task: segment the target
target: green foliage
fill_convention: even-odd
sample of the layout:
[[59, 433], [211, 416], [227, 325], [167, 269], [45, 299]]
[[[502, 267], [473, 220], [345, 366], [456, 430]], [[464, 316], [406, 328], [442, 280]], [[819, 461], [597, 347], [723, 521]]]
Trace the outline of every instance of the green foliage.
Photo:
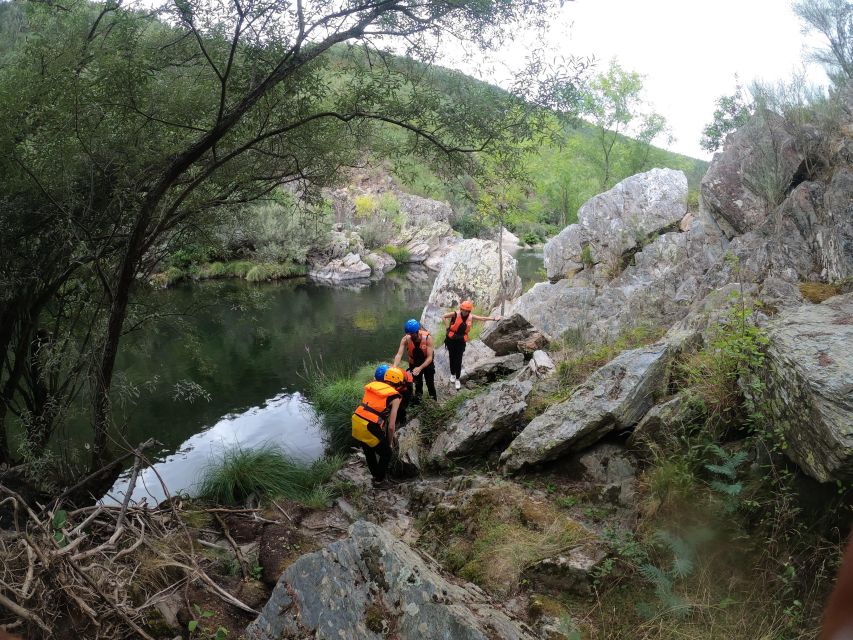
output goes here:
[[356, 219], [360, 221], [364, 221], [372, 216], [376, 210], [377, 204], [374, 198], [369, 194], [362, 194], [364, 195], [359, 195], [354, 198], [355, 214]]
[[405, 263], [409, 261], [410, 257], [410, 252], [404, 247], [388, 244], [381, 248], [386, 253], [392, 257], [398, 263]]
[[738, 381], [742, 381], [757, 392], [761, 382], [754, 374], [762, 369], [765, 357], [764, 350], [768, 342], [767, 334], [755, 323], [753, 316], [754, 311], [741, 294], [734, 297], [732, 307], [719, 324], [712, 328], [704, 348], [679, 366], [684, 385], [703, 402], [705, 409], [712, 418], [724, 421], [737, 416], [743, 401], [743, 388]]
[[747, 460], [747, 452], [741, 451], [730, 454], [724, 449], [718, 445], [713, 445], [709, 447], [710, 452], [717, 456], [720, 464], [705, 464], [705, 469], [720, 478], [711, 481], [710, 486], [722, 496], [724, 500], [725, 510], [730, 513], [736, 510], [738, 506], [738, 500], [744, 488], [742, 483], [737, 480], [737, 468]]
[[591, 244], [584, 244], [581, 250], [581, 261], [584, 266], [589, 269], [594, 266], [594, 261], [591, 250]]
[[246, 273], [245, 279], [250, 282], [261, 282], [303, 276], [309, 271], [305, 265], [297, 265], [292, 263], [278, 264], [262, 263], [254, 266]]
[[707, 151], [712, 152], [717, 150], [721, 147], [726, 136], [745, 124], [751, 116], [752, 108], [751, 102], [747, 98], [741, 85], [737, 83], [735, 92], [727, 96], [722, 96], [717, 99], [712, 122], [703, 129], [700, 146]]
[[220, 460], [213, 462], [204, 470], [198, 491], [199, 497], [217, 504], [232, 505], [242, 504], [250, 495], [275, 497], [280, 496], [311, 506], [325, 505], [330, 498], [329, 491], [322, 486], [342, 464], [342, 458], [334, 457], [321, 459], [309, 464], [296, 461], [276, 447], [266, 445], [258, 448], [245, 450], [238, 447], [224, 451]]
[[598, 142], [593, 160], [598, 169], [599, 184], [602, 190], [613, 186], [615, 164], [620, 161], [629, 166], [629, 175], [643, 170], [648, 162], [653, 140], [666, 133], [667, 127], [666, 120], [659, 114], [644, 110], [642, 94], [644, 78], [635, 72], [626, 72], [614, 59], [606, 71], [596, 76], [583, 90], [581, 114], [597, 126], [596, 137]]
[[791, 7], [803, 23], [803, 32], [815, 32], [823, 42], [823, 46], [813, 48], [810, 53], [810, 58], [825, 67], [826, 73], [841, 90], [853, 76], [853, 5], [847, 0], [799, 0]]

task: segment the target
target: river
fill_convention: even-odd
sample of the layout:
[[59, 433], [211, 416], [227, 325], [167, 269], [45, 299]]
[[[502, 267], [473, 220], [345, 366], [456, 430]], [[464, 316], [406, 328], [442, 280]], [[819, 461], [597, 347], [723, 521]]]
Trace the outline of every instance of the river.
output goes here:
[[[366, 362], [392, 359], [406, 319], [419, 316], [430, 292], [435, 274], [419, 267], [398, 268], [377, 282], [355, 287], [328, 287], [303, 279], [257, 285], [238, 280], [186, 283], [156, 294], [158, 304], [170, 315], [127, 337], [119, 360], [117, 420], [126, 425], [127, 441], [132, 446], [152, 437], [163, 444], [153, 454], [157, 464], [142, 472], [133, 494], [134, 501], [146, 497], [151, 505], [165, 498], [158, 475], [171, 491], [192, 493], [207, 465], [219, 459], [224, 449], [236, 446], [249, 448], [265, 443], [279, 446], [296, 459], [313, 460], [322, 455], [323, 445], [315, 413], [305, 397], [304, 363], [310, 358], [329, 367], [351, 370]], [[541, 277], [542, 251], [528, 250], [516, 253], [525, 289]], [[125, 474], [117, 481], [105, 499], [121, 500], [129, 482]]]

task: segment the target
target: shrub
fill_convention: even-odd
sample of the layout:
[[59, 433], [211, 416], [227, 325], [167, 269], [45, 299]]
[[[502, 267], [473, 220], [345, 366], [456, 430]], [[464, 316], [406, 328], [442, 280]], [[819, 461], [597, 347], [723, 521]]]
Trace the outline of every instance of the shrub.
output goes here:
[[233, 261], [225, 264], [226, 274], [234, 277], [245, 278], [249, 271], [253, 269], [255, 265], [252, 261]]
[[354, 202], [355, 208], [355, 216], [357, 220], [365, 220], [371, 217], [376, 210], [376, 200], [369, 194], [355, 196]]
[[580, 256], [582, 264], [587, 268], [592, 268], [594, 265], [594, 260], [592, 254], [590, 245], [587, 244], [582, 247]]
[[310, 464], [296, 461], [275, 446], [265, 445], [258, 448], [246, 450], [238, 447], [224, 451], [220, 460], [212, 463], [204, 470], [198, 493], [200, 497], [218, 504], [236, 505], [242, 503], [252, 494], [262, 497], [275, 497], [280, 496], [312, 506], [322, 505], [328, 502], [331, 493], [322, 486], [344, 464], [341, 457], [322, 458]]
[[410, 252], [404, 247], [388, 244], [381, 249], [386, 253], [392, 257], [398, 263], [405, 263], [409, 261], [410, 257]]
[[163, 272], [153, 275], [150, 281], [153, 286], [164, 289], [169, 287], [178, 282], [186, 277], [186, 272], [175, 266], [170, 266]]
[[277, 264], [262, 263], [254, 266], [247, 272], [245, 278], [250, 282], [260, 282], [301, 276], [307, 274], [307, 267], [303, 265], [295, 265], [291, 263]]
[[214, 262], [203, 266], [200, 273], [201, 277], [211, 279], [219, 278], [228, 275], [228, 271], [225, 264], [221, 262]]
[[364, 243], [365, 248], [370, 249], [375, 249], [382, 248], [394, 238], [396, 229], [381, 218], [372, 218], [360, 225], [359, 233]]

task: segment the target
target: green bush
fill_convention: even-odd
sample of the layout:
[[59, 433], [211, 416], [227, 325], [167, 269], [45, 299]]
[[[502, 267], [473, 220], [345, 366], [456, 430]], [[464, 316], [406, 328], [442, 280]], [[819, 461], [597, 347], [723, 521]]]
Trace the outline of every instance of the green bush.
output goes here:
[[383, 247], [382, 250], [393, 258], [394, 258], [397, 263], [405, 263], [409, 261], [410, 257], [410, 252], [406, 248], [388, 244]]
[[265, 445], [260, 448], [245, 450], [238, 447], [224, 451], [220, 460], [213, 462], [204, 470], [198, 491], [199, 497], [217, 504], [237, 505], [242, 503], [252, 494], [262, 497], [275, 497], [280, 496], [312, 506], [321, 506], [327, 504], [331, 496], [329, 490], [322, 486], [343, 464], [342, 458], [335, 456], [318, 460], [310, 464], [296, 461], [276, 447]]
[[307, 267], [303, 265], [297, 265], [290, 263], [278, 264], [262, 263], [254, 266], [247, 272], [245, 278], [250, 282], [261, 282], [301, 276], [307, 274]]
[[365, 220], [371, 217], [374, 213], [376, 209], [376, 200], [369, 194], [356, 196], [354, 200], [355, 210], [355, 216], [357, 220]]
[[225, 264], [221, 262], [213, 262], [202, 267], [201, 276], [205, 278], [212, 279], [223, 277], [229, 274]]

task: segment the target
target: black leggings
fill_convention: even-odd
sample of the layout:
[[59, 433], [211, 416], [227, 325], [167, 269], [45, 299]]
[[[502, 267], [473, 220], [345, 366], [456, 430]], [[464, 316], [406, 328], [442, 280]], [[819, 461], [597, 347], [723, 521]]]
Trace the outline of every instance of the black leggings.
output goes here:
[[449, 358], [450, 373], [458, 379], [461, 377], [462, 360], [466, 346], [466, 342], [462, 340], [447, 339], [445, 342], [448, 352]]
[[368, 468], [374, 480], [379, 482], [385, 479], [387, 474], [391, 459], [391, 446], [384, 430], [374, 423], [368, 423], [368, 431], [379, 439], [379, 443], [373, 447], [362, 442], [361, 445], [365, 455]]
[[436, 400], [437, 396], [434, 379], [435, 373], [435, 368], [432, 364], [425, 369], [423, 369], [420, 375], [414, 376], [415, 394], [419, 397], [423, 395], [423, 384], [425, 379], [428, 392], [432, 399]]

